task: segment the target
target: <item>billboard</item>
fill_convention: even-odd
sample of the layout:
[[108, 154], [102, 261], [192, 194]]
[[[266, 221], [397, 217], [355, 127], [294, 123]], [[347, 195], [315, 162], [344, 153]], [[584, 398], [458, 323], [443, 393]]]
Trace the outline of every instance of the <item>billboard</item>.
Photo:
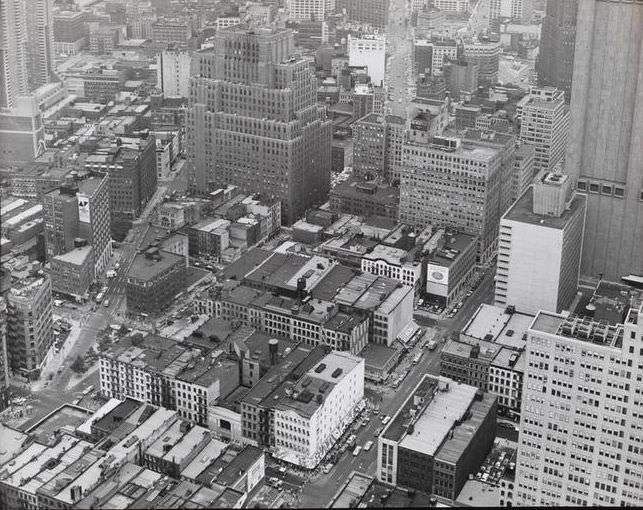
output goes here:
[[448, 296], [448, 290], [449, 286], [448, 282], [449, 278], [449, 269], [445, 267], [433, 264], [427, 264], [427, 280], [426, 293], [442, 296]]
[[79, 221], [87, 223], [90, 223], [90, 207], [89, 198], [83, 195], [79, 194], [77, 196], [78, 203], [78, 207]]

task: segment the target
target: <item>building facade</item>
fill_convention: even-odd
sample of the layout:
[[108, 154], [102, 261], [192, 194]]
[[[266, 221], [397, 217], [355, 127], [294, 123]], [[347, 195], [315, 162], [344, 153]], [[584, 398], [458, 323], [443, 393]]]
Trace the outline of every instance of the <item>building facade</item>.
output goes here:
[[586, 211], [586, 196], [573, 193], [569, 176], [556, 174], [545, 174], [539, 181], [526, 191], [501, 219], [496, 280], [495, 301], [498, 306], [512, 305], [520, 312], [535, 314], [540, 309], [558, 312], [567, 309], [576, 295], [580, 268], [580, 260], [583, 243], [583, 233]]
[[175, 50], [167, 50], [160, 53], [156, 56], [157, 76], [157, 85], [161, 90], [165, 97], [175, 98], [179, 97], [188, 98], [190, 87], [189, 82], [190, 78], [191, 60], [191, 55], [186, 52]]
[[195, 76], [191, 82], [190, 105], [187, 112], [186, 145], [191, 174], [190, 190], [204, 194], [229, 184], [238, 185], [244, 192], [260, 192], [282, 201], [282, 220], [288, 225], [304, 214], [307, 208], [325, 201], [330, 187], [331, 147], [331, 124], [322, 108], [316, 104], [316, 81], [309, 69], [308, 61], [294, 57], [293, 36], [289, 30], [261, 29], [251, 32], [235, 26], [216, 34], [214, 50], [198, 53]]
[[[576, 181], [581, 192], [588, 192], [587, 218], [581, 271], [583, 275], [603, 278], [614, 281], [628, 274], [643, 274], [643, 233], [643, 188], [643, 146], [640, 142], [640, 134], [643, 129], [643, 103], [640, 99], [641, 88], [643, 25], [643, 2], [612, 2], [591, 0], [579, 2], [578, 9], [571, 110], [570, 134], [564, 170]], [[607, 26], [616, 28], [612, 30], [601, 30]], [[620, 49], [615, 53], [609, 50], [615, 47]]]
[[87, 299], [89, 286], [94, 282], [94, 263], [93, 250], [91, 246], [87, 245], [73, 249], [68, 252], [52, 257], [50, 264], [50, 274], [52, 285], [52, 289], [56, 292], [72, 297], [79, 301]]
[[564, 99], [564, 92], [550, 87], [538, 88], [532, 87], [528, 95], [520, 101], [517, 108], [520, 112], [521, 123], [520, 128], [520, 140], [524, 143], [533, 144], [535, 148], [534, 172], [544, 171], [551, 171], [562, 159], [566, 151], [569, 128], [569, 111]]
[[76, 195], [77, 190], [65, 187], [44, 194], [43, 199], [43, 212], [45, 227], [45, 240], [47, 256], [49, 258], [71, 251], [74, 247], [74, 239], [79, 235], [78, 208], [78, 203]]
[[347, 44], [347, 48], [349, 59], [349, 66], [366, 66], [368, 74], [374, 86], [382, 86], [385, 78], [386, 56], [386, 41], [385, 37], [376, 35], [365, 35], [361, 37], [354, 37], [349, 34]]
[[579, 0], [561, 0], [554, 2], [547, 2], [545, 14], [542, 23], [541, 37], [539, 53], [536, 63], [536, 68], [539, 86], [549, 86], [564, 90], [566, 102], [571, 102], [572, 80], [574, 61], [576, 30], [576, 20]]
[[48, 276], [31, 276], [17, 284], [14, 284], [7, 296], [7, 352], [10, 368], [14, 375], [19, 375], [30, 380], [37, 379], [54, 339], [53, 331], [51, 281]]
[[643, 308], [640, 300], [631, 303], [622, 324], [611, 324], [573, 316], [567, 317], [540, 310], [527, 333], [527, 362], [523, 395], [516, 475], [517, 489], [513, 504], [532, 506], [566, 505], [571, 506], [642, 506], [641, 475], [643, 468], [641, 438], [643, 351]]
[[93, 248], [94, 268], [94, 275], [97, 277], [102, 274], [112, 255], [110, 202], [108, 176], [93, 176], [79, 182], [77, 195], [78, 207], [79, 232], [81, 236], [89, 241]]

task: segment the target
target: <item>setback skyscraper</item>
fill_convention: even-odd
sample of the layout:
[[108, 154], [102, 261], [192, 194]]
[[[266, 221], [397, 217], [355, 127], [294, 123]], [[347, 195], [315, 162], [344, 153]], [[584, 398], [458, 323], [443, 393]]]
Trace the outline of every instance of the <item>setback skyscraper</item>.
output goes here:
[[327, 120], [324, 109], [316, 104], [317, 83], [307, 61], [294, 55], [294, 39], [291, 30], [259, 28], [253, 31], [236, 26], [217, 33], [213, 48], [196, 54], [195, 75], [192, 79], [186, 129], [187, 149], [191, 172], [190, 191], [205, 194], [228, 184], [239, 186], [245, 192], [263, 192], [282, 201], [282, 220], [291, 224], [310, 207], [326, 200], [330, 186], [331, 152], [331, 122]]
[[643, 2], [584, 0], [578, 6], [577, 31], [574, 64], [569, 142], [566, 159], [566, 173], [576, 179], [578, 189], [588, 193], [588, 201], [581, 274], [615, 280], [630, 273], [643, 275], [643, 131]]
[[576, 29], [576, 21], [578, 6], [578, 0], [557, 0], [547, 2], [546, 13], [542, 23], [541, 41], [536, 66], [539, 86], [552, 86], [564, 91], [566, 101], [570, 103], [572, 86], [572, 77], [574, 61]]

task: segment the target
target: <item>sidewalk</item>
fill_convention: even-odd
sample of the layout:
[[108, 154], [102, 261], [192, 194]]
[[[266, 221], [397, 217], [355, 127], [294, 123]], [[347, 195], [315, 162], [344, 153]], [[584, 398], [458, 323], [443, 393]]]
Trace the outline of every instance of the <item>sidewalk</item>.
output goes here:
[[59, 352], [55, 353], [55, 347], [53, 344], [47, 354], [47, 360], [38, 380], [31, 383], [30, 388], [32, 392], [42, 391], [45, 387], [45, 383], [49, 382], [49, 375], [55, 376], [60, 368], [64, 365], [67, 356], [71, 351], [79, 338], [82, 326], [78, 320], [70, 319], [71, 329], [69, 334]]

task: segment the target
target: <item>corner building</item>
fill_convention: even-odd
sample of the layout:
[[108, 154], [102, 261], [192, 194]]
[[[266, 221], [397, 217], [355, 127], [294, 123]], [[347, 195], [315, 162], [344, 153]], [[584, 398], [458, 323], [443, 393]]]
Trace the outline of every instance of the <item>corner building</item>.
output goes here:
[[527, 365], [525, 371], [516, 475], [517, 491], [514, 501], [515, 506], [643, 506], [643, 307], [640, 298], [632, 298], [633, 302], [620, 325], [578, 317], [566, 318], [562, 315], [540, 311], [527, 332]]
[[261, 192], [282, 201], [282, 221], [290, 225], [309, 208], [326, 200], [330, 187], [332, 125], [323, 108], [316, 104], [317, 83], [307, 60], [294, 56], [294, 38], [290, 30], [260, 28], [253, 31], [238, 26], [216, 33], [214, 48], [196, 54], [194, 69], [196, 75], [191, 81], [186, 133], [187, 149], [191, 172], [189, 185], [192, 192], [205, 194], [227, 185], [237, 185], [246, 193]]

